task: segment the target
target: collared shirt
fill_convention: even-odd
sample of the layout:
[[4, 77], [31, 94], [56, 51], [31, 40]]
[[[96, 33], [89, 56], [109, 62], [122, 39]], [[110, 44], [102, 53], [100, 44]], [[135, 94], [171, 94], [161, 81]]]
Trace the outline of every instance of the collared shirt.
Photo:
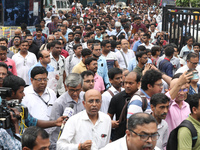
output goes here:
[[76, 73], [80, 74], [85, 71], [87, 71], [85, 64], [84, 64], [81, 60], [78, 64], [73, 67], [72, 72], [72, 73]]
[[6, 129], [0, 128], [0, 149], [7, 150], [21, 150], [22, 148], [21, 141], [20, 141], [15, 138], [14, 137], [14, 136], [9, 134], [7, 131], [8, 130], [12, 130], [10, 129]]
[[109, 83], [108, 73], [107, 64], [105, 58], [104, 59], [101, 55], [97, 61], [98, 65], [97, 74], [101, 76], [103, 78], [106, 88], [106, 89], [110, 87], [110, 81]]
[[17, 47], [13, 46], [8, 49], [13, 52], [15, 54], [19, 52], [20, 48], [15, 48]]
[[190, 113], [190, 108], [188, 103], [184, 101], [183, 102], [181, 109], [178, 104], [175, 102], [175, 98], [174, 100], [172, 100], [169, 92], [168, 91], [165, 95], [169, 97], [170, 99], [170, 105], [169, 110], [167, 114], [166, 119], [165, 119], [168, 124], [169, 128], [169, 133], [179, 125], [180, 125], [181, 122], [187, 118]]
[[[55, 120], [59, 118], [61, 116], [62, 116], [65, 109], [65, 108], [70, 106], [70, 104], [73, 104], [74, 106], [73, 111], [74, 109], [74, 115], [80, 112], [85, 109], [82, 102], [83, 100], [83, 96], [85, 92], [81, 91], [79, 95], [79, 98], [77, 102], [72, 99], [70, 95], [66, 92], [59, 97], [55, 102], [53, 106], [50, 118], [50, 120]], [[51, 133], [49, 133], [50, 135], [51, 149], [55, 150], [57, 139], [58, 141], [59, 130], [60, 132], [60, 127], [54, 127], [54, 131], [53, 129]]]
[[29, 51], [25, 57], [23, 57], [20, 53], [19, 51], [17, 54], [13, 55], [12, 59], [15, 61], [17, 71], [17, 75], [25, 80], [25, 81], [28, 86], [29, 82], [28, 72], [31, 67], [37, 63], [37, 60], [35, 54], [34, 54], [30, 52]]
[[13, 52], [8, 49], [7, 50], [7, 56], [8, 58], [12, 58], [12, 57], [14, 54], [14, 52]]
[[22, 101], [22, 104], [26, 106], [28, 109], [30, 114], [34, 117], [41, 120], [49, 120], [51, 112], [51, 110], [56, 99], [56, 95], [54, 91], [47, 87], [46, 86], [45, 90], [41, 96], [37, 95], [39, 94], [35, 92], [33, 88], [33, 85], [29, 85], [31, 86], [26, 87], [24, 91], [25, 95]]
[[69, 28], [67, 28], [66, 34], [64, 36], [68, 42], [68, 35], [70, 32], [74, 32]]
[[[175, 73], [175, 74], [180, 73], [184, 73], [184, 72], [189, 70], [188, 66], [186, 65], [188, 64], [184, 65], [184, 66], [179, 68]], [[196, 65], [198, 66], [195, 68], [198, 72], [199, 78], [200, 76], [200, 65]], [[200, 80], [199, 79], [198, 84], [200, 84]]]
[[147, 45], [144, 43], [143, 43], [140, 45], [138, 46], [145, 46], [146, 49], [150, 49], [150, 51], [153, 46], [153, 44], [149, 43], [149, 45]]
[[115, 28], [114, 30], [112, 30], [110, 34], [109, 35], [109, 36], [114, 35], [117, 37], [122, 33], [125, 33], [125, 37], [128, 41], [128, 37], [124, 29], [121, 29], [120, 32], [117, 32]]
[[[133, 71], [133, 70], [136, 66], [138, 64], [138, 60], [137, 62], [136, 58], [137, 57], [133, 58], [129, 61], [128, 68], [129, 72]], [[148, 58], [147, 63], [148, 64], [152, 64], [152, 60]]]
[[168, 125], [166, 121], [165, 120], [161, 120], [161, 123], [157, 125], [159, 135], [160, 135], [158, 140], [157, 141], [156, 146], [160, 148], [161, 150], [165, 150], [166, 145], [167, 145], [169, 131], [168, 133]]
[[54, 72], [58, 75], [59, 75], [59, 78], [56, 89], [57, 90], [56, 93], [58, 92], [60, 96], [61, 95], [65, 92], [65, 90], [63, 82], [63, 76], [65, 68], [65, 60], [64, 56], [60, 55], [59, 54], [59, 58], [58, 62], [53, 56], [51, 52], [50, 54], [51, 62], [48, 64], [50, 65], [54, 68]]
[[[102, 102], [100, 111], [101, 111], [107, 114], [109, 105], [111, 100], [112, 96], [108, 91], [105, 91], [102, 95]], [[118, 91], [113, 87], [115, 86], [112, 86], [108, 89], [115, 95], [119, 93], [119, 91]], [[122, 91], [125, 89], [121, 87], [121, 91]]]
[[65, 65], [65, 70], [67, 77], [72, 71], [72, 70], [74, 67], [75, 66], [82, 60], [82, 57], [78, 58], [74, 53], [73, 55], [66, 58]]
[[[39, 62], [31, 67], [28, 73], [29, 77], [29, 82], [30, 84], [28, 85], [31, 85], [31, 81], [30, 80], [31, 76], [31, 72], [34, 67], [38, 66], [42, 66], [42, 64], [40, 62], [39, 60]], [[46, 71], [47, 69], [48, 73], [50, 72], [54, 72], [54, 69], [51, 65], [47, 64]]]
[[[128, 105], [127, 118], [128, 119], [131, 115], [139, 112], [143, 112], [142, 108], [142, 102], [143, 104], [142, 98], [138, 95], [134, 95], [131, 99]], [[150, 105], [150, 98], [151, 98], [150, 96], [146, 94], [144, 90], [140, 89], [140, 90], [146, 97], [148, 104], [146, 110], [144, 112], [150, 114], [152, 111]]]
[[49, 29], [50, 34], [52, 34], [52, 31], [55, 29], [57, 29], [57, 25], [54, 24], [54, 22], [51, 22], [47, 24], [47, 26]]
[[109, 143], [111, 131], [111, 120], [109, 116], [99, 111], [98, 114], [98, 119], [94, 125], [91, 120], [90, 120], [86, 111], [87, 110], [85, 110], [81, 112], [69, 118], [69, 119], [66, 123], [62, 134], [60, 138], [57, 143], [57, 150], [69, 149], [70, 150], [77, 150], [79, 143], [83, 143], [87, 140], [92, 140], [92, 143], [91, 150], [97, 150], [105, 146]]
[[12, 72], [14, 76], [15, 74], [17, 77], [17, 73], [16, 66], [14, 60], [11, 59], [7, 57], [8, 58], [4, 61], [1, 61], [0, 59], [0, 62], [2, 62], [6, 63], [8, 67], [8, 71]]
[[167, 75], [171, 77], [173, 77], [173, 65], [172, 64], [168, 58], [164, 58], [160, 63], [159, 65], [159, 69], [160, 71], [165, 73]]
[[[126, 136], [127, 138], [126, 134], [125, 136], [117, 140], [106, 145], [104, 148], [103, 148], [99, 150], [128, 150]], [[154, 150], [161, 150], [157, 147], [155, 147]]]
[[190, 52], [194, 52], [193, 47], [193, 45], [191, 51], [186, 44], [184, 47], [183, 46], [180, 52], [179, 56], [185, 60], [186, 62], [186, 58], [187, 56]]
[[98, 40], [102, 42], [103, 40], [103, 38], [102, 33], [100, 37], [99, 38], [96, 34], [95, 39], [96, 40]]
[[136, 52], [138, 47], [138, 46], [142, 44], [141, 40], [137, 40], [139, 41], [136, 41], [132, 49], [135, 53]]
[[178, 146], [177, 150], [199, 150], [200, 148], [200, 122], [192, 117], [190, 114], [189, 117], [185, 120], [189, 120], [194, 126], [197, 132], [197, 137], [198, 135], [196, 143], [192, 149], [192, 138], [190, 130], [186, 127], [183, 127], [179, 128], [177, 136], [178, 142]]
[[[129, 61], [133, 58], [135, 57], [135, 55], [133, 51], [129, 49], [128, 49], [127, 53], [124, 53], [124, 52], [121, 48], [121, 50], [116, 52], [117, 61], [118, 61], [120, 68], [124, 69], [122, 68], [128, 68]], [[127, 62], [127, 67], [126, 65]], [[122, 56], [124, 55], [124, 57]], [[125, 61], [124, 59], [125, 57]], [[126, 64], [125, 62], [126, 60]], [[123, 55], [122, 54], [123, 52]]]
[[[66, 50], [68, 51], [69, 55], [70, 56], [74, 54], [73, 46], [75, 45], [75, 42], [73, 41], [67, 44], [66, 45]], [[81, 45], [84, 45], [82, 44], [84, 43], [80, 42]]]
[[107, 65], [108, 70], [114, 67], [115, 61], [117, 61], [117, 58], [114, 52], [110, 51], [107, 55], [108, 56], [106, 56], [102, 54], [102, 58], [103, 57], [106, 59]]
[[104, 91], [105, 89], [103, 78], [96, 73], [94, 77], [94, 89], [98, 90], [100, 92]]
[[[189, 87], [189, 93], [190, 95], [198, 94], [200, 88], [200, 85], [199, 84], [197, 84], [197, 88], [195, 92], [195, 89], [190, 85], [190, 87]], [[197, 91], [197, 92], [196, 92]]]
[[[173, 74], [175, 74], [175, 73], [181, 66], [180, 67], [180, 62], [179, 58], [178, 58], [174, 56], [170, 59], [171, 64], [172, 62], [173, 68]], [[163, 56], [159, 57], [159, 59], [157, 61], [157, 68], [159, 68], [159, 64], [165, 57], [165, 53]]]

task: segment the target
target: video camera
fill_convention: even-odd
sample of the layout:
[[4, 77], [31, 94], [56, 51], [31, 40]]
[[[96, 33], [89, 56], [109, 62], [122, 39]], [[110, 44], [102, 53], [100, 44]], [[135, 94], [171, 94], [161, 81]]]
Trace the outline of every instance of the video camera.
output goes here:
[[[11, 122], [12, 124], [11, 117], [10, 111], [11, 112], [13, 113], [13, 117], [16, 117], [19, 121], [21, 118], [21, 116], [22, 114], [24, 120], [25, 119], [28, 117], [28, 108], [24, 106], [21, 106], [18, 101], [19, 100], [11, 100], [8, 102], [6, 101], [6, 97], [11, 97], [12, 91], [12, 89], [10, 88], [0, 87], [0, 97], [1, 95], [0, 100], [0, 128], [2, 128], [6, 129], [11, 127]], [[20, 116], [16, 115], [14, 111], [11, 109], [9, 108], [13, 108], [16, 109], [21, 115], [20, 115]]]

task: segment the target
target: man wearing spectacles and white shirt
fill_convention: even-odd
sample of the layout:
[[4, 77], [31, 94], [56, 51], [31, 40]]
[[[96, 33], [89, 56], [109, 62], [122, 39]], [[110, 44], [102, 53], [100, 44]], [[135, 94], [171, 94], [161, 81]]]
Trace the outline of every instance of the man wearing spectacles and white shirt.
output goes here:
[[110, 143], [100, 150], [161, 150], [157, 147], [156, 146], [156, 142], [159, 138], [159, 134], [157, 131], [157, 123], [155, 119], [152, 115], [145, 113], [136, 113], [130, 117], [127, 124], [128, 124], [128, 127], [126, 131], [126, 135], [123, 137], [115, 141]]
[[29, 48], [28, 41], [25, 40], [21, 42], [20, 47], [20, 51], [18, 53], [14, 54], [12, 58], [15, 62], [17, 71], [17, 75], [25, 80], [27, 86], [28, 84], [29, 86], [29, 79], [28, 72], [31, 67], [37, 63], [37, 60], [35, 54], [32, 53], [28, 51]]
[[24, 91], [25, 95], [22, 101], [22, 104], [26, 106], [28, 109], [30, 114], [34, 117], [41, 120], [49, 120], [50, 114], [51, 114], [51, 110], [56, 99], [56, 95], [54, 91], [47, 87], [47, 83], [48, 79], [47, 77], [48, 73], [46, 69], [42, 66], [37, 66], [33, 68], [31, 72], [31, 83], [33, 84], [27, 87], [26, 87]]

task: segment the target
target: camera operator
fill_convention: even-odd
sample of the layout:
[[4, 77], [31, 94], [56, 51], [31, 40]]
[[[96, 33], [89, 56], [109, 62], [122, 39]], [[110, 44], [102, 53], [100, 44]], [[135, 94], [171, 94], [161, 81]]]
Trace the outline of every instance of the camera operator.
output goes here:
[[[6, 100], [9, 101], [14, 99], [18, 99], [19, 100], [19, 104], [21, 103], [22, 99], [24, 96], [24, 88], [26, 84], [24, 80], [21, 78], [17, 76], [12, 75], [8, 75], [10, 76], [5, 77], [3, 81], [3, 87], [8, 87], [12, 89], [12, 93], [11, 97], [6, 97]], [[30, 115], [30, 113], [28, 113], [28, 117], [25, 120], [25, 124], [27, 127], [32, 126], [38, 126], [42, 128], [47, 128], [57, 126], [61, 126], [61, 125], [63, 121], [66, 116], [62, 116], [58, 118], [59, 119], [53, 121], [49, 121], [39, 120]], [[20, 133], [22, 129], [23, 130], [24, 127], [20, 127]]]
[[17, 118], [13, 117], [13, 116], [12, 112], [11, 114], [12, 126], [13, 124], [12, 128], [6, 129], [0, 128], [0, 149], [7, 149], [11, 150], [9, 149], [16, 150], [21, 150], [21, 139], [19, 133], [19, 120]]

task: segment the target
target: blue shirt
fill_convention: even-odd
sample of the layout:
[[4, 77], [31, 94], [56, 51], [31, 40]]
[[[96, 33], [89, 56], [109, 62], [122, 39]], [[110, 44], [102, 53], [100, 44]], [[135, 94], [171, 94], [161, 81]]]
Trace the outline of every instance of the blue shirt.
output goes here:
[[[31, 85], [32, 84], [30, 79], [31, 77], [31, 73], [32, 69], [36, 66], [42, 66], [42, 63], [41, 65], [40, 60], [38, 63], [31, 67], [28, 73], [29, 79], [29, 84]], [[47, 64], [46, 70], [49, 72], [54, 72], [54, 69], [51, 65]]]
[[[133, 60], [132, 58], [130, 62], [129, 60], [128, 68], [129, 72], [133, 71], [133, 70], [136, 66], [138, 64], [138, 60], [137, 62], [136, 58], [133, 58]], [[152, 60], [148, 58], [147, 64], [152, 64]]]
[[97, 71], [98, 75], [99, 75], [103, 78], [105, 85], [105, 86], [107, 90], [110, 86], [110, 84], [108, 76], [107, 62], [106, 61], [101, 55], [97, 61], [98, 65], [98, 67]]
[[191, 85], [190, 84], [189, 91], [190, 96], [191, 95], [198, 94], [198, 93], [200, 86], [198, 83], [197, 85], [197, 92], [193, 89]]
[[172, 63], [168, 60], [165, 59], [163, 60], [159, 63], [159, 70], [163, 72], [167, 75], [171, 77], [173, 77], [173, 67]]
[[100, 39], [96, 34], [95, 39], [96, 40], [98, 40], [102, 42], [103, 41], [103, 37], [101, 33]]
[[137, 42], [136, 41], [132, 49], [135, 53], [136, 52], [139, 45], [143, 44], [142, 43], [139, 39]]

